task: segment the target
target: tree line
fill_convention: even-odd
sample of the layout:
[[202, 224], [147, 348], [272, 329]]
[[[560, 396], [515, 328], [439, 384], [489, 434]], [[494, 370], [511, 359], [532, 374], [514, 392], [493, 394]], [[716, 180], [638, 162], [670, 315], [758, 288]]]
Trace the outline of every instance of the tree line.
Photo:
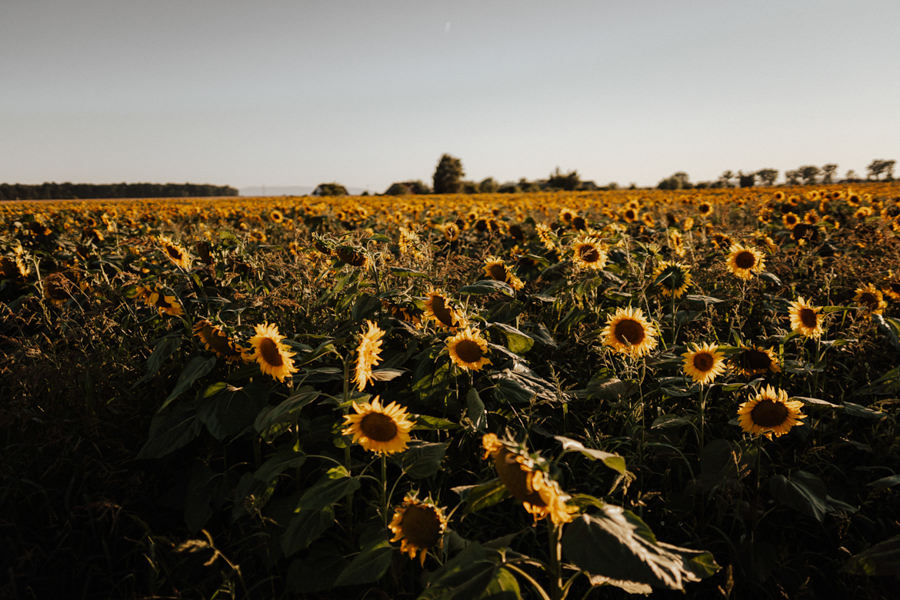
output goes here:
[[65, 199], [135, 198], [186, 197], [238, 196], [238, 189], [230, 186], [219, 186], [208, 184], [178, 183], [133, 183], [91, 184], [46, 182], [38, 185], [20, 184], [0, 184], [0, 200]]
[[[715, 181], [691, 183], [686, 172], [680, 171], [660, 181], [657, 186], [658, 189], [691, 189], [739, 187], [752, 187], [758, 185], [773, 186], [778, 178], [779, 171], [770, 167], [747, 173], [742, 171], [734, 172], [726, 169]], [[836, 176], [838, 168], [838, 164], [831, 163], [820, 166], [806, 165], [784, 172], [784, 185], [808, 185], [857, 182], [864, 181], [852, 169], [847, 171], [844, 178], [839, 180]], [[875, 159], [867, 167], [866, 181], [893, 181], [896, 160]]]

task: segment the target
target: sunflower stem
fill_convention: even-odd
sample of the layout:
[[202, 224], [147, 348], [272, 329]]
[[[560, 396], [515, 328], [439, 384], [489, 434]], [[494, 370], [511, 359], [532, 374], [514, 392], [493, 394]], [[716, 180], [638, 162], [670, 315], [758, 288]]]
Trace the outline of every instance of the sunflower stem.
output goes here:
[[550, 596], [552, 600], [562, 600], [564, 596], [561, 568], [561, 526], [554, 523], [548, 529], [548, 540], [549, 544], [551, 576], [553, 585], [550, 591]]
[[387, 489], [387, 469], [386, 454], [382, 453], [381, 456], [381, 472], [382, 494], [382, 515], [385, 527], [387, 527], [389, 522], [388, 519], [388, 508], [389, 510], [388, 501], [389, 501]]

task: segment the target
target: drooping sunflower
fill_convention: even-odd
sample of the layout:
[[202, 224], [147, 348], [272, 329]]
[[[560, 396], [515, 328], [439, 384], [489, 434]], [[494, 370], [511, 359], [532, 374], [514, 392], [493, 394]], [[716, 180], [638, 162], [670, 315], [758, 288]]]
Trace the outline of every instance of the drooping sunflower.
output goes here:
[[824, 333], [823, 323], [824, 321], [823, 317], [820, 313], [821, 309], [810, 304], [801, 296], [795, 301], [790, 303], [789, 313], [792, 330], [797, 332], [805, 337], [818, 338]]
[[683, 237], [679, 231], [673, 228], [668, 231], [667, 238], [669, 247], [676, 256], [680, 257], [684, 257], [686, 253]]
[[482, 439], [482, 444], [485, 451], [484, 459], [491, 458], [499, 478], [511, 495], [523, 504], [526, 511], [533, 516], [535, 522], [548, 516], [556, 526], [573, 520], [576, 509], [567, 505], [569, 497], [548, 474], [546, 462], [538, 457], [529, 455], [525, 448], [509, 442], [503, 442], [494, 434], [486, 434]]
[[680, 262], [668, 261], [661, 261], [655, 269], [652, 275], [654, 281], [658, 281], [657, 285], [662, 295], [677, 298], [681, 297], [692, 283], [692, 277], [689, 266]]
[[163, 235], [158, 235], [157, 240], [166, 256], [177, 266], [185, 270], [189, 270], [191, 266], [191, 257], [185, 248], [175, 242], [167, 236]]
[[443, 537], [448, 521], [443, 509], [430, 500], [420, 501], [414, 493], [406, 496], [402, 504], [395, 509], [389, 528], [394, 535], [390, 542], [401, 541], [401, 552], [408, 554], [410, 559], [415, 559], [418, 553], [420, 560], [420, 564], [424, 565], [426, 554], [429, 549], [442, 546]]
[[702, 345], [692, 344], [688, 352], [682, 353], [684, 370], [696, 383], [704, 384], [711, 383], [716, 377], [724, 372], [726, 368], [724, 356], [718, 349], [716, 345], [706, 343]]
[[739, 424], [744, 432], [756, 435], [763, 435], [770, 439], [774, 436], [779, 437], [787, 433], [796, 425], [800, 425], [805, 417], [801, 412], [802, 402], [789, 400], [787, 393], [783, 390], [766, 386], [757, 393], [754, 397], [740, 405], [738, 410]]
[[616, 352], [629, 355], [633, 357], [637, 357], [647, 354], [657, 346], [656, 329], [644, 316], [641, 308], [619, 307], [613, 315], [608, 318], [606, 326], [601, 333], [604, 345], [612, 347]]
[[753, 276], [762, 272], [764, 267], [764, 257], [761, 251], [754, 248], [735, 243], [730, 246], [727, 262], [727, 267], [730, 272], [739, 278], [745, 280], [752, 279]]
[[433, 289], [428, 292], [425, 302], [425, 311], [427, 316], [433, 320], [440, 326], [452, 330], [466, 326], [466, 319], [452, 306], [450, 301], [442, 291], [438, 289]]
[[362, 392], [367, 384], [373, 380], [372, 372], [372, 368], [381, 362], [380, 354], [385, 332], [379, 328], [373, 321], [366, 320], [367, 330], [361, 334], [359, 345], [357, 351], [357, 358], [354, 373], [354, 380], [357, 386], [358, 391]]
[[524, 287], [523, 283], [510, 268], [506, 266], [504, 260], [495, 256], [489, 256], [486, 260], [483, 270], [486, 276], [494, 280], [501, 281], [508, 283], [513, 289], [518, 290]]
[[223, 330], [204, 318], [193, 326], [193, 332], [201, 341], [208, 351], [212, 352], [217, 356], [229, 362], [237, 362], [242, 360], [242, 354], [240, 349], [236, 343], [234, 343]]
[[270, 375], [278, 381], [282, 381], [297, 371], [293, 364], [292, 359], [294, 355], [282, 341], [286, 338], [280, 334], [276, 325], [267, 323], [260, 325], [255, 325], [255, 335], [249, 339], [250, 347], [245, 358], [249, 361], [255, 360], [258, 364], [262, 373]]
[[602, 270], [607, 261], [608, 256], [599, 240], [591, 236], [583, 235], [575, 239], [572, 244], [573, 256], [573, 262], [579, 269], [588, 270]]
[[556, 252], [557, 248], [556, 244], [555, 237], [550, 227], [542, 223], [537, 223], [535, 226], [535, 232], [539, 240], [546, 250], [550, 252]]
[[863, 286], [858, 287], [855, 291], [854, 301], [864, 307], [867, 314], [882, 314], [883, 311], [887, 304], [883, 297], [882, 292], [875, 287], [871, 282]]
[[171, 316], [179, 316], [183, 315], [183, 308], [177, 297], [173, 295], [166, 295], [160, 291], [149, 291], [143, 298], [147, 305], [157, 308], [160, 315], [165, 314]]
[[352, 406], [355, 413], [346, 415], [342, 431], [343, 435], [353, 435], [353, 443], [358, 443], [366, 450], [381, 454], [390, 454], [404, 451], [411, 438], [409, 433], [415, 424], [409, 420], [407, 410], [395, 402], [382, 406], [379, 397], [375, 397], [371, 403], [358, 404], [353, 401]]
[[480, 370], [484, 366], [492, 363], [487, 357], [488, 349], [487, 342], [477, 330], [467, 327], [447, 340], [447, 346], [450, 357], [453, 363], [462, 368], [475, 371]]
[[759, 346], [743, 347], [739, 352], [731, 357], [731, 359], [739, 370], [746, 376], [750, 376], [768, 373], [776, 373], [780, 371], [777, 359], [772, 349], [763, 348]]

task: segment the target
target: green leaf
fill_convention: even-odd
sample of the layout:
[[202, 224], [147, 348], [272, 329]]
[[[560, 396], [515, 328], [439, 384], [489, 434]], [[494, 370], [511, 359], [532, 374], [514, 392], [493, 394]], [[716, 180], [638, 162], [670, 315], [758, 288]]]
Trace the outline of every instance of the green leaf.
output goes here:
[[451, 489], [460, 496], [463, 503], [465, 503], [465, 513], [469, 514], [497, 504], [506, 498], [508, 494], [506, 487], [497, 477], [487, 482], [481, 484], [469, 486], [459, 486]]
[[216, 357], [210, 357], [194, 356], [190, 360], [181, 373], [176, 383], [175, 387], [163, 403], [159, 410], [160, 412], [164, 409], [184, 392], [188, 390], [196, 381], [210, 372], [213, 368], [216, 362]]
[[494, 293], [499, 293], [511, 297], [515, 297], [515, 290], [507, 283], [495, 280], [480, 280], [473, 284], [465, 286], [459, 289], [458, 293], [464, 295], [486, 295]]
[[657, 541], [649, 527], [634, 514], [619, 507], [606, 504], [599, 514], [585, 514], [575, 520], [566, 527], [561, 541], [565, 558], [592, 576], [598, 576], [621, 582], [626, 582], [684, 591], [685, 584], [698, 581], [715, 573], [719, 569], [710, 553], [676, 546]]
[[422, 271], [407, 268], [399, 267], [390, 267], [390, 271], [392, 275], [400, 277], [426, 277], [429, 275]]
[[353, 477], [341, 476], [334, 478], [326, 476], [305, 491], [298, 501], [297, 508], [300, 512], [319, 510], [330, 506], [339, 500], [356, 491], [360, 486], [359, 478]]
[[149, 380], [158, 372], [162, 365], [181, 345], [183, 338], [180, 333], [165, 336], [158, 341], [147, 361], [145, 374], [134, 383], [132, 389]]
[[359, 585], [373, 583], [379, 580], [391, 565], [393, 554], [393, 548], [385, 537], [371, 543], [360, 552], [341, 573], [335, 581], [333, 586]]
[[724, 302], [724, 300], [717, 298], [705, 295], [699, 295], [689, 294], [684, 296], [684, 300], [691, 302], [700, 303], [705, 305], [712, 304], [716, 304]]
[[895, 486], [900, 484], [900, 474], [894, 474], [896, 475], [887, 476], [871, 482], [867, 484], [867, 485], [876, 489], [883, 489]]
[[199, 434], [202, 426], [196, 415], [196, 406], [192, 403], [184, 403], [164, 412], [157, 413], [152, 419], [147, 440], [137, 455], [137, 459], [150, 459], [163, 457], [193, 441]]
[[625, 459], [621, 456], [616, 454], [594, 449], [587, 448], [581, 443], [573, 439], [562, 436], [554, 436], [555, 439], [561, 443], [563, 452], [578, 452], [587, 457], [593, 460], [600, 460], [605, 465], [611, 469], [616, 471], [622, 475], [626, 474], [626, 466]]
[[431, 586], [420, 596], [418, 600], [468, 600], [479, 597], [488, 587], [497, 575], [499, 557], [496, 552], [489, 551], [479, 544], [472, 543], [449, 561], [445, 565], [429, 575]]
[[284, 448], [268, 459], [255, 471], [253, 475], [255, 479], [261, 482], [268, 483], [277, 478], [280, 474], [288, 469], [294, 469], [298, 468], [304, 464], [306, 459], [305, 455], [301, 454], [290, 448]]
[[269, 429], [273, 425], [284, 422], [292, 423], [296, 423], [301, 410], [317, 398], [321, 394], [319, 392], [310, 387], [304, 387], [299, 390], [277, 405], [272, 407], [267, 407], [260, 411], [255, 419], [254, 426], [257, 432], [263, 432]]
[[691, 423], [690, 419], [686, 417], [678, 416], [674, 414], [669, 414], [665, 415], [661, 415], [654, 420], [651, 425], [651, 429], [665, 429], [682, 427]]
[[880, 420], [886, 416], [884, 412], [876, 411], [855, 403], [844, 401], [841, 407], [844, 413], [852, 416], [876, 420]]
[[900, 576], [900, 535], [897, 535], [878, 543], [851, 557], [843, 567], [843, 571], [855, 574], [874, 576]]
[[476, 431], [484, 432], [487, 426], [485, 408], [484, 404], [475, 388], [470, 388], [467, 393], [466, 397], [467, 413], [467, 417], [472, 423]]
[[523, 354], [531, 349], [536, 341], [533, 338], [514, 327], [501, 323], [492, 323], [491, 327], [501, 330], [505, 335], [507, 341], [506, 345], [509, 350], [518, 354]]
[[588, 398], [597, 398], [609, 401], [617, 401], [626, 399], [633, 395], [639, 391], [639, 386], [635, 383], [631, 381], [623, 381], [615, 377], [608, 378], [592, 379], [587, 386], [586, 391]]
[[399, 458], [403, 471], [413, 479], [420, 479], [432, 476], [440, 469], [441, 462], [450, 443], [422, 443], [409, 447]]
[[259, 411], [264, 407], [268, 400], [269, 381], [259, 379], [241, 388], [230, 388], [220, 393], [201, 401], [197, 414], [212, 436], [219, 440], [236, 435], [252, 427]]
[[413, 415], [415, 422], [414, 430], [450, 430], [459, 428], [459, 425], [447, 419], [426, 415]]
[[777, 474], [770, 479], [770, 492], [779, 502], [822, 522], [826, 513], [855, 512], [855, 507], [828, 496], [825, 484], [820, 478], [813, 474], [802, 470], [797, 470], [791, 474], [790, 478]]
[[505, 568], [502, 567], [497, 570], [494, 578], [489, 584], [478, 598], [480, 600], [521, 600], [521, 590], [514, 574]]
[[293, 516], [281, 538], [281, 546], [286, 558], [306, 548], [323, 534], [334, 523], [334, 515], [331, 507], [321, 510], [305, 510]]

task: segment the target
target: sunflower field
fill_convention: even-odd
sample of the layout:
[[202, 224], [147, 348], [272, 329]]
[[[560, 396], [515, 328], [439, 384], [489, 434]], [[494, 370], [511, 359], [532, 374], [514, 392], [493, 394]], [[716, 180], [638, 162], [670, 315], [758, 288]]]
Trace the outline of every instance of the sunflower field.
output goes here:
[[900, 183], [870, 183], [811, 187], [335, 198], [305, 197], [0, 203], [0, 369], [2, 598], [133, 598], [586, 599], [650, 595], [661, 598], [891, 598], [898, 588], [900, 561]]

